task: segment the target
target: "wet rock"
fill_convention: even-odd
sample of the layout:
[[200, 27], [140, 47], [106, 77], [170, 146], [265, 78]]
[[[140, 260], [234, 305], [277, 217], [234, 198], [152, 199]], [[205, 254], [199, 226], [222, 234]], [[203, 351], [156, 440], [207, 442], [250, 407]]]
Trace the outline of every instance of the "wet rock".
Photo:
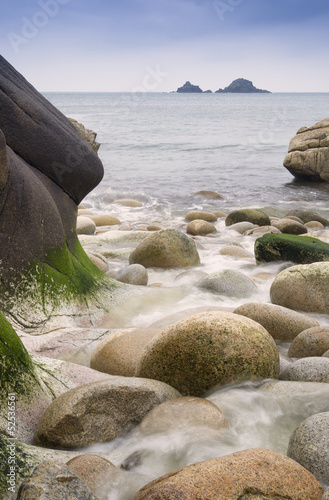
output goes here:
[[147, 231], [158, 231], [162, 229], [164, 229], [164, 227], [156, 224], [151, 224], [147, 226]]
[[224, 198], [222, 195], [215, 191], [207, 190], [202, 190], [195, 193], [193, 194], [196, 196], [201, 196], [208, 199], [222, 199]]
[[166, 268], [181, 268], [194, 266], [199, 264], [200, 260], [198, 252], [194, 243], [181, 231], [174, 229], [165, 229], [158, 232], [148, 235], [137, 247], [130, 255], [128, 263], [133, 264], [137, 263], [143, 265], [147, 268], [151, 267]]
[[65, 498], [80, 500], [98, 500], [97, 498], [83, 481], [66, 465], [60, 465], [54, 462], [49, 461], [37, 466], [30, 478], [24, 480], [18, 492], [17, 499], [24, 500], [42, 500], [46, 499], [57, 500], [62, 500]]
[[272, 226], [267, 226], [257, 227], [254, 229], [247, 230], [244, 234], [246, 236], [254, 235], [255, 236], [260, 237], [264, 235], [265, 234], [280, 234], [281, 232], [279, 229], [271, 225]]
[[94, 215], [89, 218], [95, 223], [96, 227], [117, 225], [121, 224], [121, 222], [117, 217], [107, 214], [102, 214], [98, 215]]
[[307, 233], [308, 231], [307, 227], [300, 223], [296, 221], [289, 219], [287, 219], [283, 218], [273, 222], [272, 221], [272, 225], [277, 228], [282, 232], [280, 233], [287, 234], [298, 235]]
[[88, 217], [93, 215], [93, 211], [89, 209], [78, 209], [78, 216], [82, 215], [84, 216], [88, 216]]
[[227, 217], [227, 213], [220, 211], [213, 211], [215, 212], [211, 212], [218, 218], [225, 218]]
[[149, 378], [163, 381], [171, 385], [185, 395], [199, 396], [221, 382], [237, 377], [248, 378], [253, 376], [277, 378], [279, 374], [279, 356], [274, 340], [262, 326], [252, 320], [231, 313], [221, 312], [208, 312], [195, 315], [167, 327], [147, 345], [137, 367], [136, 376]]
[[66, 392], [52, 402], [38, 422], [34, 438], [36, 444], [56, 448], [72, 448], [88, 446], [93, 443], [111, 441], [119, 435], [126, 433], [134, 426], [138, 424], [153, 407], [169, 399], [179, 397], [179, 393], [171, 387], [158, 381], [121, 377], [112, 377], [112, 378], [97, 382], [84, 385]]
[[86, 454], [84, 455], [80, 455], [69, 460], [66, 465], [70, 468], [70, 470], [80, 478], [94, 494], [98, 496], [98, 490], [100, 490], [105, 482], [109, 483], [111, 476], [116, 473], [117, 469], [111, 462], [99, 456], [95, 455]]
[[327, 485], [329, 484], [329, 412], [324, 412], [309, 417], [299, 425], [290, 438], [287, 455], [300, 464], [313, 474], [320, 483]]
[[322, 487], [313, 475], [293, 460], [280, 453], [270, 450], [256, 448], [240, 451], [229, 455], [188, 466], [170, 473], [150, 483], [143, 488], [134, 496], [132, 500], [154, 500], [158, 499], [169, 500], [198, 500], [202, 491], [202, 498], [209, 500], [235, 500], [251, 498], [284, 500], [288, 498], [292, 500], [319, 500], [323, 491]]
[[240, 222], [233, 224], [228, 227], [229, 230], [234, 230], [240, 233], [240, 234], [244, 234], [246, 231], [251, 230], [257, 227], [259, 227], [252, 223], [247, 221], [243, 222]]
[[76, 228], [77, 234], [84, 234], [91, 235], [95, 234], [96, 226], [92, 219], [88, 217], [84, 216], [78, 216], [77, 219], [77, 223]]
[[256, 225], [261, 226], [266, 226], [270, 225], [270, 220], [268, 216], [263, 212], [259, 210], [255, 209], [240, 209], [229, 213], [225, 220], [226, 226], [230, 226], [236, 223], [240, 222], [247, 221]]
[[317, 213], [310, 210], [303, 210], [299, 209], [297, 210], [293, 210], [288, 212], [287, 215], [297, 216], [300, 219], [305, 223], [313, 221], [316, 221], [321, 223], [325, 226], [329, 226], [329, 220], [326, 218]]
[[181, 273], [177, 275], [174, 281], [180, 286], [189, 286], [192, 284], [190, 283], [195, 283], [203, 278], [207, 276], [207, 273], [197, 270], [189, 270]]
[[239, 271], [227, 269], [219, 272], [210, 274], [195, 284], [199, 288], [216, 294], [236, 297], [247, 297], [256, 292], [258, 288], [252, 280]]
[[208, 222], [216, 222], [217, 220], [217, 216], [212, 213], [201, 211], [193, 211], [189, 213], [185, 216], [185, 220], [189, 222], [191, 221], [198, 220], [202, 220]]
[[247, 317], [259, 323], [271, 334], [274, 339], [285, 341], [293, 339], [304, 330], [320, 326], [317, 320], [306, 315], [299, 313], [287, 308], [271, 304], [253, 302], [251, 303], [246, 303], [234, 310], [234, 314], [239, 314]]
[[214, 225], [206, 221], [197, 219], [192, 221], [187, 225], [187, 226], [186, 230], [188, 234], [195, 235], [205, 235], [217, 233], [217, 231]]
[[329, 327], [320, 326], [307, 329], [298, 334], [298, 335], [293, 341], [289, 349], [288, 354], [291, 357], [301, 358], [313, 356], [322, 356], [329, 348]]
[[224, 255], [225, 255], [237, 258], [254, 258], [254, 255], [250, 252], [243, 248], [236, 245], [226, 245], [220, 249], [219, 254]]
[[323, 230], [324, 229], [324, 225], [322, 223], [315, 221], [312, 221], [305, 223], [305, 227], [310, 230], [313, 231]]
[[329, 244], [323, 242], [317, 239], [311, 237], [307, 238], [300, 236], [284, 234], [266, 234], [255, 241], [255, 257], [258, 262], [287, 261], [303, 264], [329, 260]]
[[303, 381], [329, 383], [329, 359], [324, 357], [310, 357], [306, 358], [303, 358], [293, 362], [284, 370], [280, 376], [281, 381], [282, 380]]
[[159, 333], [159, 330], [152, 328], [131, 328], [118, 331], [108, 336], [102, 341], [98, 345], [92, 355], [90, 363], [91, 368], [100, 372], [116, 375], [131, 377], [135, 376], [136, 366], [139, 359], [144, 350], [146, 345], [153, 337]]
[[329, 310], [329, 263], [325, 262], [316, 262], [308, 265], [300, 265], [291, 267], [279, 273], [272, 284], [270, 291], [271, 301], [275, 304], [299, 311], [328, 314]]
[[96, 266], [103, 272], [105, 273], [109, 270], [109, 266], [108, 262], [104, 256], [98, 253], [94, 252], [86, 252], [86, 253], [89, 258], [93, 263]]
[[115, 279], [123, 283], [140, 286], [147, 286], [148, 282], [148, 273], [146, 269], [143, 265], [139, 264], [133, 264], [123, 269], [123, 270], [116, 274]]
[[118, 204], [126, 207], [137, 208], [142, 207], [143, 205], [143, 203], [137, 200], [131, 199], [118, 199], [113, 201], [113, 204]]
[[283, 164], [291, 174], [298, 178], [307, 179], [317, 181], [329, 181], [329, 171], [328, 167], [329, 159], [329, 117], [310, 127], [299, 129], [296, 135], [290, 141], [288, 153], [285, 158]]
[[206, 427], [217, 430], [229, 427], [227, 421], [224, 415], [216, 405], [204, 399], [193, 397], [183, 397], [162, 403], [151, 410], [144, 418], [140, 425], [140, 429], [144, 435], [164, 432], [165, 433], [171, 430], [186, 429], [193, 427]]

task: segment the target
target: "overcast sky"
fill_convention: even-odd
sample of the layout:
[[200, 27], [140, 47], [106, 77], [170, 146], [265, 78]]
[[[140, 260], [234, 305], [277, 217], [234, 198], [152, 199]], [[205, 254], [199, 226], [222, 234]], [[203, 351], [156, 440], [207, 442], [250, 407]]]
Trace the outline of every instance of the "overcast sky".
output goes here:
[[11, 0], [0, 4], [0, 21], [1, 54], [40, 91], [143, 91], [174, 91], [188, 80], [205, 90], [223, 88], [239, 77], [251, 79], [255, 86], [275, 92], [329, 92], [329, 4], [328, 0]]

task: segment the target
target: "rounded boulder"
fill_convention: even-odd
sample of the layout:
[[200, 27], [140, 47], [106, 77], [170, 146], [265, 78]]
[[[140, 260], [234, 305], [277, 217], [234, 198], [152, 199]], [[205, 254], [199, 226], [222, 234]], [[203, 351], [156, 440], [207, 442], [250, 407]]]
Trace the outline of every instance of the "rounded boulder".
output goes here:
[[280, 375], [280, 379], [284, 380], [301, 381], [314, 382], [329, 383], [329, 358], [323, 357], [308, 357], [299, 359], [291, 363]]
[[78, 234], [91, 235], [95, 234], [96, 226], [94, 222], [91, 218], [82, 215], [77, 217], [76, 228], [77, 235]]
[[140, 264], [133, 264], [128, 266], [119, 272], [115, 277], [116, 280], [123, 283], [140, 286], [147, 286], [148, 282], [148, 273], [145, 267]]
[[169, 326], [160, 332], [146, 347], [137, 367], [136, 376], [160, 380], [174, 387], [184, 395], [199, 396], [218, 384], [236, 378], [279, 378], [279, 356], [277, 347], [272, 337], [262, 326], [252, 320], [230, 313], [217, 311], [197, 314]]
[[214, 500], [245, 500], [253, 498], [259, 500], [265, 499], [278, 500], [319, 500], [323, 491], [322, 486], [311, 473], [293, 460], [278, 452], [266, 449], [255, 448], [241, 451], [218, 458], [194, 464], [172, 472], [146, 485], [134, 496], [132, 500], [197, 500], [201, 499]]
[[135, 249], [130, 255], [129, 260], [129, 264], [140, 264], [147, 268], [153, 267], [166, 269], [191, 267], [200, 264], [200, 258], [195, 243], [188, 238], [182, 231], [170, 228], [153, 233], [146, 237]]
[[308, 265], [299, 265], [291, 267], [279, 273], [271, 285], [270, 294], [272, 303], [292, 309], [307, 312], [320, 313], [329, 314], [329, 262], [316, 262]]
[[309, 417], [298, 426], [290, 438], [287, 455], [300, 464], [313, 474], [319, 482], [329, 485], [329, 412], [323, 412]]
[[185, 217], [185, 220], [189, 222], [191, 221], [198, 220], [202, 220], [208, 222], [216, 222], [218, 218], [213, 213], [201, 211], [191, 211], [193, 212], [189, 212]]
[[195, 235], [205, 235], [217, 233], [217, 231], [214, 225], [209, 222], [203, 220], [197, 219], [195, 219], [188, 224], [186, 230], [188, 234]]
[[304, 314], [299, 313], [287, 308], [271, 304], [265, 303], [251, 302], [253, 303], [246, 303], [234, 310], [234, 314], [240, 314], [249, 318], [259, 323], [271, 334], [274, 339], [285, 341], [288, 341], [295, 338], [301, 332], [306, 329], [320, 326], [317, 320]]
[[321, 356], [326, 353], [329, 349], [329, 327], [322, 326], [318, 326], [304, 330], [294, 339], [289, 349], [288, 354], [291, 357], [302, 358], [306, 357]]
[[236, 210], [228, 214], [225, 220], [226, 226], [230, 226], [236, 223], [247, 221], [256, 225], [261, 226], [268, 226], [271, 224], [268, 216], [263, 212], [257, 209], [250, 209], [242, 209]]
[[236, 297], [248, 297], [257, 291], [257, 287], [251, 279], [239, 271], [229, 269], [210, 274], [195, 284], [198, 288], [206, 290], [215, 294]]

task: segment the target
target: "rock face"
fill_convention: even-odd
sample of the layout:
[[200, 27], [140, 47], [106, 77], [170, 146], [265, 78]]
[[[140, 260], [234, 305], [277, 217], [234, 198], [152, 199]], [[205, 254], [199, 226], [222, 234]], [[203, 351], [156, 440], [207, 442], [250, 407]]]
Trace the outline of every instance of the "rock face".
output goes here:
[[167, 385], [153, 380], [145, 380], [122, 377], [114, 377], [106, 380], [84, 385], [68, 391], [61, 396], [55, 399], [45, 412], [39, 421], [35, 434], [35, 442], [40, 445], [57, 448], [69, 448], [82, 447], [99, 442], [110, 441], [119, 435], [128, 432], [133, 426], [138, 424], [153, 407], [169, 399], [180, 397], [179, 393]]
[[147, 268], [151, 267], [168, 268], [181, 268], [194, 266], [200, 263], [199, 255], [194, 242], [189, 239], [185, 234], [178, 230], [174, 229], [165, 229], [151, 234], [144, 239], [130, 255], [129, 260], [129, 264], [140, 264]]
[[234, 80], [231, 84], [223, 89], [220, 89], [215, 92], [217, 93], [270, 93], [269, 91], [256, 88], [251, 81], [241, 78]]
[[299, 311], [329, 314], [329, 262], [316, 262], [308, 265], [299, 265], [291, 267], [279, 273], [273, 282], [270, 291], [271, 301], [275, 304]]
[[310, 127], [302, 127], [291, 140], [289, 146], [288, 153], [284, 160], [284, 165], [292, 175], [298, 178], [304, 178], [316, 181], [329, 181], [329, 117]]
[[319, 324], [317, 320], [306, 315], [296, 312], [284, 307], [266, 303], [246, 303], [234, 310], [234, 314], [239, 314], [248, 317], [262, 325], [272, 336], [275, 339], [283, 341], [288, 341], [295, 338], [301, 332], [309, 328], [315, 327], [317, 328]]
[[288, 456], [300, 464], [313, 474], [319, 481], [327, 485], [329, 484], [329, 412], [324, 412], [309, 417], [297, 427], [290, 439], [288, 450]]
[[149, 378], [163, 381], [174, 387], [184, 395], [199, 396], [221, 382], [237, 377], [249, 378], [253, 376], [260, 377], [278, 378], [279, 372], [279, 360], [278, 351], [274, 341], [267, 331], [260, 325], [249, 319], [231, 313], [219, 312], [209, 312], [197, 314], [170, 326], [166, 328], [152, 340], [148, 343], [137, 367], [136, 376]]
[[103, 175], [103, 167], [97, 156], [80, 136], [70, 121], [33, 88], [9, 63], [0, 57], [0, 208], [1, 212], [0, 227], [1, 238], [0, 253], [2, 284], [0, 292], [0, 305], [2, 310], [14, 317], [17, 322], [35, 326], [38, 320], [43, 321], [64, 302], [72, 304], [74, 298], [87, 297], [101, 287], [106, 286], [114, 290], [114, 282], [104, 277], [97, 267], [92, 264], [83, 251], [76, 236], [76, 225], [77, 205], [100, 181]]
[[183, 86], [177, 89], [177, 93], [201, 93], [203, 92], [199, 86], [193, 85], [188, 81], [183, 85]]
[[280, 453], [270, 450], [256, 448], [238, 452], [230, 455], [194, 464], [172, 472], [148, 484], [134, 496], [132, 500], [197, 500], [201, 498], [209, 500], [242, 500], [251, 498], [260, 499], [282, 500], [286, 499], [295, 500], [319, 500], [323, 492], [323, 488], [313, 475], [297, 463]]
[[323, 242], [315, 238], [309, 237], [299, 236], [288, 234], [266, 234], [255, 241], [255, 256], [257, 261], [262, 262], [269, 262], [281, 260], [284, 261], [290, 261], [301, 264], [308, 264], [321, 261], [329, 261], [329, 244]]

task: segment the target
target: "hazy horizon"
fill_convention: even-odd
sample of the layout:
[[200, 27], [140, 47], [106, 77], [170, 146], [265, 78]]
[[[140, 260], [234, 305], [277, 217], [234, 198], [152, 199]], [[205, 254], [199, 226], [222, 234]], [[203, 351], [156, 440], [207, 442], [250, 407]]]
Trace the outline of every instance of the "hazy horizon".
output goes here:
[[328, 92], [329, 69], [326, 63], [329, 38], [329, 4], [320, 0], [313, 0], [311, 10], [309, 0], [152, 0], [123, 0], [119, 2], [100, 0], [89, 1], [84, 0], [16, 0], [1, 7], [0, 33], [2, 44], [2, 55], [41, 92], [174, 92], [188, 80], [204, 89], [214, 91], [227, 86], [234, 80], [241, 77], [252, 81], [255, 87], [274, 92]]

